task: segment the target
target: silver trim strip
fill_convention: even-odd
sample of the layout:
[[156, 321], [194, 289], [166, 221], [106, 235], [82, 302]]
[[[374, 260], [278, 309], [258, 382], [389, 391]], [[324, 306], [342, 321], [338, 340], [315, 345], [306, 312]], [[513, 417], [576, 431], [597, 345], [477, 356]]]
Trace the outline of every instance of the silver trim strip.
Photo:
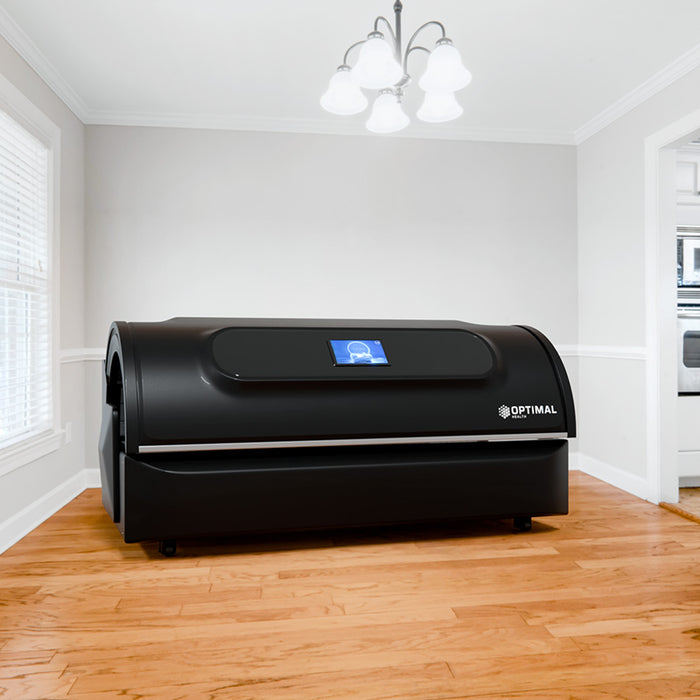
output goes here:
[[140, 445], [137, 452], [142, 454], [151, 453], [197, 452], [204, 451], [264, 449], [277, 448], [304, 447], [374, 446], [385, 445], [429, 444], [486, 441], [504, 441], [550, 439], [558, 439], [568, 437], [566, 433], [534, 433], [530, 434], [472, 435], [378, 438], [339, 439], [335, 440], [302, 440], [214, 443], [150, 445]]

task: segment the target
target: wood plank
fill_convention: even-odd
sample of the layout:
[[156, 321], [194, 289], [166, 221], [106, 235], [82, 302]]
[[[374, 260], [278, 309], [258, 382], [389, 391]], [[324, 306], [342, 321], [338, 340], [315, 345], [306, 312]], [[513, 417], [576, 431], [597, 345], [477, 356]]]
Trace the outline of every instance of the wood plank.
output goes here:
[[[613, 618], [646, 618], [649, 614], [670, 613], [696, 614], [700, 590], [688, 590], [684, 588], [673, 588], [666, 591], [660, 591], [656, 588], [647, 590], [643, 587], [631, 586], [625, 591], [619, 590], [613, 595], [608, 595], [602, 590], [596, 595], [582, 595], [572, 598], [546, 599], [527, 601], [520, 601], [504, 606], [520, 616], [530, 625], [545, 625], [582, 623]], [[460, 608], [455, 606], [454, 611], [458, 618], [471, 614], [473, 607]]]
[[652, 648], [623, 649], [619, 648], [612, 652], [562, 652], [530, 657], [501, 658], [502, 665], [497, 673], [474, 661], [451, 661], [449, 666], [455, 677], [457, 687], [461, 680], [469, 684], [472, 695], [539, 690], [544, 688], [560, 690], [590, 684], [594, 678], [596, 685], [664, 679], [672, 679], [682, 676], [691, 676], [698, 673], [698, 657], [691, 655], [679, 656], [675, 650], [656, 647]]
[[9, 699], [28, 700], [36, 700], [48, 698], [66, 698], [75, 680], [59, 672], [53, 671], [35, 671], [30, 674], [21, 675], [15, 678], [0, 678], [0, 697]]
[[[437, 688], [447, 690], [452, 679], [449, 668], [446, 663], [437, 663], [367, 669], [352, 671], [324, 672], [300, 676], [263, 678], [253, 682], [231, 678], [221, 681], [188, 682], [185, 678], [181, 684], [172, 684], [165, 688], [158, 686], [145, 687], [133, 678], [127, 689], [120, 691], [118, 697], [130, 700], [219, 700], [271, 700], [307, 700], [318, 698], [333, 700], [355, 700], [359, 697], [370, 699], [374, 698], [386, 700], [428, 700], [433, 696], [429, 694]], [[113, 691], [83, 693], [78, 685], [68, 697], [86, 700], [106, 700], [116, 697]]]
[[134, 618], [121, 625], [116, 617], [114, 628], [106, 628], [102, 621], [98, 625], [89, 619], [78, 623], [68, 620], [54, 624], [48, 631], [41, 623], [16, 633], [4, 647], [10, 651], [22, 651], [58, 649], [57, 637], [72, 648], [112, 648], [124, 642], [125, 637], [129, 636], [130, 646], [175, 639], [193, 642], [204, 637], [214, 639], [250, 634], [256, 636], [272, 631], [278, 634], [302, 629], [307, 634], [324, 634], [335, 628], [349, 629], [366, 626], [370, 623], [392, 626], [406, 622], [434, 622], [455, 618], [454, 614], [450, 608], [434, 608], [420, 608], [383, 615], [325, 616], [310, 618], [274, 620], [259, 620], [252, 622], [221, 621], [220, 615], [186, 617], [181, 622], [179, 617], [153, 619], [149, 626], [145, 619]]
[[[606, 683], [598, 685], [572, 686], [565, 689], [553, 689], [518, 692], [497, 693], [488, 695], [488, 700], [570, 700], [574, 699], [597, 700], [666, 700], [690, 697], [696, 698], [700, 696], [700, 680], [696, 674], [658, 680], [633, 681], [621, 683]], [[482, 696], [464, 695], [463, 698], [482, 697]]]
[[40, 666], [48, 666], [52, 661], [56, 653], [52, 650], [50, 651], [28, 652], [20, 652], [16, 653], [4, 651], [0, 657], [0, 675], [4, 674], [6, 669], [12, 669], [23, 666], [35, 665]]
[[[258, 600], [262, 598], [262, 587], [258, 585], [232, 587], [225, 590], [213, 592], [210, 584], [206, 586], [187, 586], [174, 591], [170, 588], [163, 589], [144, 587], [130, 590], [129, 595], [119, 598], [118, 608], [125, 610], [129, 609], [147, 611], [175, 608], [181, 610], [183, 606], [190, 604], [195, 605], [199, 603], [215, 605], [229, 604], [234, 601]], [[326, 596], [323, 602], [332, 603], [331, 596]]]
[[629, 632], [617, 631], [613, 634], [593, 635], [572, 638], [578, 647], [585, 651], [609, 650], [621, 647], [633, 647], [640, 645], [647, 647], [657, 646], [666, 649], [675, 649], [679, 655], [696, 654], [700, 645], [700, 628], [689, 628], [683, 629], [671, 628]]
[[275, 675], [289, 677], [296, 675], [332, 671], [370, 669], [380, 665], [412, 664], [419, 662], [442, 662], [446, 656], [464, 654], [485, 659], [497, 659], [505, 653], [518, 655], [577, 650], [577, 645], [570, 640], [554, 638], [542, 628], [529, 628], [516, 635], [507, 629], [496, 630], [486, 627], [476, 629], [463, 623], [408, 623], [383, 629], [375, 627], [330, 630], [313, 638], [303, 631], [282, 634], [271, 631], [266, 634], [223, 637], [217, 640], [205, 639], [154, 643], [121, 649], [98, 648], [93, 650], [71, 649], [56, 654], [56, 661], [67, 664], [71, 671], [82, 678], [92, 678], [90, 688], [107, 689], [123, 686], [133, 675], [141, 680], [167, 677], [166, 668], [188, 669], [188, 679], [229, 679], [232, 675], [250, 681]]
[[[377, 667], [394, 668], [418, 663], [443, 663], [445, 656], [472, 652], [498, 659], [503, 653], [504, 644], [512, 653], [532, 654], [577, 649], [574, 644], [554, 640], [540, 631], [530, 630], [527, 644], [522, 638], [511, 644], [505, 631], [495, 635], [482, 631], [474, 633], [475, 641], [468, 645], [460, 644], [465, 630], [445, 636], [444, 640], [427, 627], [411, 639], [400, 636], [401, 643], [386, 638], [379, 646], [372, 635], [368, 639], [374, 642], [368, 649], [368, 643], [359, 633], [346, 640], [335, 638], [327, 645], [322, 638], [312, 645], [298, 641], [287, 646], [270, 646], [271, 636], [265, 635], [265, 646], [249, 638], [246, 643], [226, 648], [225, 653], [199, 652], [165, 657], [154, 654], [147, 655], [134, 665], [131, 659], [121, 663], [92, 663], [88, 665], [69, 664], [70, 671], [78, 676], [75, 690], [97, 692], [126, 688], [136, 677], [141, 685], [155, 685], [163, 676], [181, 682], [206, 682], [225, 683], [233, 678], [242, 683], [255, 683], [270, 677], [294, 678], [325, 673], [369, 672]], [[247, 662], [232, 665], [231, 660], [245, 658]]]

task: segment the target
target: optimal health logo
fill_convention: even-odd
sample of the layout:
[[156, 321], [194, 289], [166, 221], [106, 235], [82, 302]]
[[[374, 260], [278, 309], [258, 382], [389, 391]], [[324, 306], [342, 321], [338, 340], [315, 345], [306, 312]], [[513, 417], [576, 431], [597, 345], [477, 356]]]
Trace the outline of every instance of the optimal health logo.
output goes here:
[[502, 405], [498, 408], [498, 415], [504, 420], [509, 418], [514, 419], [524, 419], [530, 416], [537, 415], [556, 415], [559, 413], [553, 405], [514, 405], [510, 406]]

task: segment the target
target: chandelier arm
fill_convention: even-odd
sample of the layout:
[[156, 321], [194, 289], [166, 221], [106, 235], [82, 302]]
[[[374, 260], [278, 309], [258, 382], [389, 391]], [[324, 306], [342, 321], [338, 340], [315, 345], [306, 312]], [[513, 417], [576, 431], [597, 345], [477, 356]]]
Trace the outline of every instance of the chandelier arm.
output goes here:
[[353, 49], [367, 42], [365, 41], [367, 40], [362, 40], [357, 42], [356, 42], [349, 47], [346, 51], [343, 58], [343, 64], [341, 65], [348, 65], [348, 56]]
[[389, 21], [383, 16], [379, 16], [375, 19], [374, 26], [374, 31], [379, 31], [378, 28], [379, 22], [382, 21], [386, 24], [386, 26], [390, 33], [395, 46], [397, 41], [397, 37], [393, 27]]
[[438, 21], [432, 20], [421, 25], [413, 34], [408, 42], [406, 52], [406, 57], [410, 51], [412, 47], [413, 43], [420, 32], [427, 27], [431, 25], [435, 25], [439, 27], [442, 33], [442, 38], [446, 38], [446, 31], [444, 25]]

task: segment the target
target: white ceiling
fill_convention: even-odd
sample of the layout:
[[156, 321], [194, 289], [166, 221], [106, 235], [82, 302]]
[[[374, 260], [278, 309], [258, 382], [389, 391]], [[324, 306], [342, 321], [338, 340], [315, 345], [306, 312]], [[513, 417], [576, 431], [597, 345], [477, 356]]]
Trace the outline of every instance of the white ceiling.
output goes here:
[[[325, 133], [364, 133], [365, 114], [344, 118], [325, 113], [317, 102], [348, 46], [366, 36], [378, 14], [393, 18], [393, 0], [153, 0], [0, 0], [0, 32], [85, 123], [163, 125]], [[465, 114], [449, 124], [425, 125], [415, 120], [401, 135], [427, 137], [557, 143], [577, 143], [700, 63], [700, 1], [691, 0], [404, 0], [403, 24], [404, 40], [426, 20], [441, 20], [474, 76], [472, 84], [458, 94]], [[415, 84], [407, 88], [406, 111], [414, 116], [419, 90]], [[419, 77], [425, 54], [415, 53], [413, 74]], [[426, 30], [424, 42], [429, 48], [440, 34]]]

